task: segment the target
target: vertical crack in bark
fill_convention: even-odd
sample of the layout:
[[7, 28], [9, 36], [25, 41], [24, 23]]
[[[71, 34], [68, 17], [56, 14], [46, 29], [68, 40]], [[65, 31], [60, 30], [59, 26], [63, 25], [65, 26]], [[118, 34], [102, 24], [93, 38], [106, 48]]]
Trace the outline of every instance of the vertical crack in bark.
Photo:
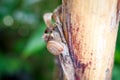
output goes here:
[[65, 1], [67, 0], [62, 0], [64, 1], [63, 4], [63, 11], [65, 11], [64, 18], [65, 16], [65, 23], [66, 21], [65, 26], [66, 24], [65, 28], [68, 29], [64, 32], [67, 32], [68, 43], [68, 47], [69, 49], [70, 55], [74, 68], [74, 74], [75, 80], [80, 80], [80, 78], [77, 73], [77, 72], [81, 67], [82, 71], [83, 74], [87, 65], [83, 63], [80, 62], [80, 60], [79, 62], [77, 57], [74, 53], [73, 45], [72, 36], [72, 27], [73, 27], [71, 23], [72, 23], [71, 20], [71, 13], [67, 10], [71, 10], [66, 6], [70, 5]]
[[[73, 44], [72, 41], [72, 28], [71, 21], [71, 17], [70, 13], [68, 13], [67, 9], [66, 12], [66, 24], [68, 35], [68, 43], [70, 55], [72, 60], [75, 71], [74, 76], [75, 74], [75, 80], [79, 80], [81, 79], [77, 76], [76, 72], [78, 61], [77, 57], [74, 55], [73, 45], [71, 44]], [[82, 66], [81, 63], [80, 65]]]
[[[71, 24], [70, 19], [71, 21], [70, 16], [70, 15], [71, 14], [67, 13], [66, 18], [66, 22], [68, 35], [68, 43], [70, 55], [71, 59], [73, 63], [74, 69], [75, 69], [74, 57], [74, 53], [72, 43], [72, 36], [71, 27], [72, 29]], [[75, 75], [75, 79], [77, 80], [76, 77]], [[74, 74], [75, 74], [75, 73], [74, 72]]]
[[73, 61], [74, 62], [73, 58], [74, 60], [74, 55], [73, 57], [74, 53], [72, 43], [72, 35], [71, 28], [72, 28], [70, 24], [71, 24], [70, 21], [70, 14], [67, 14], [66, 17], [67, 21], [66, 19], [67, 23], [66, 21], [68, 32], [68, 38], [69, 44], [68, 42], [69, 48], [69, 52], [70, 50], [71, 57]]
[[117, 11], [116, 15], [117, 13], [117, 19], [116, 17], [118, 23], [120, 19], [120, 0], [118, 0], [117, 3]]
[[[74, 58], [74, 52], [72, 42], [72, 32], [71, 28], [72, 30], [71, 21], [71, 16], [68, 10], [68, 6], [67, 8], [68, 5], [66, 0], [63, 0], [63, 12], [65, 13], [64, 16], [65, 17], [64, 21], [66, 26], [64, 26], [65, 31], [64, 32], [68, 35], [66, 36], [67, 38], [68, 43], [67, 41], [69, 50], [71, 61], [72, 59], [73, 66], [75, 70], [75, 65], [76, 63], [75, 62], [76, 58]], [[75, 80], [79, 80], [80, 79], [76, 78], [76, 73], [74, 69], [74, 75]]]

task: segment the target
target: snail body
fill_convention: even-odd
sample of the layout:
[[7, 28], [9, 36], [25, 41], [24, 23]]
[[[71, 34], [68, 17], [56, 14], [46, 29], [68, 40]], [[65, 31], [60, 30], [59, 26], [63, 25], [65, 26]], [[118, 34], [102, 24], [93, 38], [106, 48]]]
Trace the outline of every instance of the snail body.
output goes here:
[[64, 51], [64, 47], [63, 44], [53, 40], [49, 41], [48, 40], [47, 47], [48, 51], [54, 55], [59, 55]]
[[[61, 20], [62, 22], [61, 16], [62, 18], [61, 11], [61, 7], [59, 7], [53, 12], [55, 13], [48, 13], [44, 14], [43, 18], [45, 22], [46, 26], [47, 24], [47, 30], [46, 28], [45, 32], [43, 36], [44, 41], [45, 40], [47, 44], [47, 48], [49, 52], [56, 56], [56, 55], [60, 55], [60, 54], [64, 53], [65, 49], [64, 50], [65, 46], [65, 43], [64, 45], [65, 41], [64, 40], [66, 39], [63, 39], [64, 37], [62, 30], [62, 25]], [[53, 25], [52, 19], [56, 21], [55, 22]]]

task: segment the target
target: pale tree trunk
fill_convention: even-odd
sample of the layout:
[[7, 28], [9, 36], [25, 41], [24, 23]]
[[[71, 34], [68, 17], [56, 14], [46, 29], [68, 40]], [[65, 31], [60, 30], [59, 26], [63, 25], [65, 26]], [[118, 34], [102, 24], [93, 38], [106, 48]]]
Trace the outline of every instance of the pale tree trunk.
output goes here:
[[75, 80], [111, 80], [112, 70], [113, 66], [114, 56], [115, 46], [118, 28], [119, 20], [119, 12], [120, 6], [118, 5], [120, 2], [120, 0], [63, 0], [62, 3], [63, 19], [64, 31], [66, 39], [68, 43], [70, 54], [73, 63], [74, 69], [74, 74]]

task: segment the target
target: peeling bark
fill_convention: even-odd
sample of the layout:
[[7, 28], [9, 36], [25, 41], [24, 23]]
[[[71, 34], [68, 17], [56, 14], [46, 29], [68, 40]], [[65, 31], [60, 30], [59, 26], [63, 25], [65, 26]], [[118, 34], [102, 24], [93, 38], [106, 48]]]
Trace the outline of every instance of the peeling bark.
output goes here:
[[75, 71], [75, 80], [111, 80], [111, 76], [113, 65], [114, 57], [114, 53], [116, 40], [118, 28], [119, 21], [120, 7], [120, 0], [63, 0], [62, 4], [63, 10], [62, 8], [63, 16], [63, 26], [65, 35], [69, 48], [69, 50], [74, 67]]

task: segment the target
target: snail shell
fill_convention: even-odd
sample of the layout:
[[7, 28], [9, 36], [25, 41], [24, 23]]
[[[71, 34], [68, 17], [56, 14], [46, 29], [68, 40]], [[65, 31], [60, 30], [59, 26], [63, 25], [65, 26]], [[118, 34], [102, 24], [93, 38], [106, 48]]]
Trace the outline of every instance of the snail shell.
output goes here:
[[62, 45], [63, 44], [56, 41], [48, 41], [47, 46], [48, 51], [52, 53], [54, 55], [58, 55], [62, 53], [64, 49], [64, 46]]

